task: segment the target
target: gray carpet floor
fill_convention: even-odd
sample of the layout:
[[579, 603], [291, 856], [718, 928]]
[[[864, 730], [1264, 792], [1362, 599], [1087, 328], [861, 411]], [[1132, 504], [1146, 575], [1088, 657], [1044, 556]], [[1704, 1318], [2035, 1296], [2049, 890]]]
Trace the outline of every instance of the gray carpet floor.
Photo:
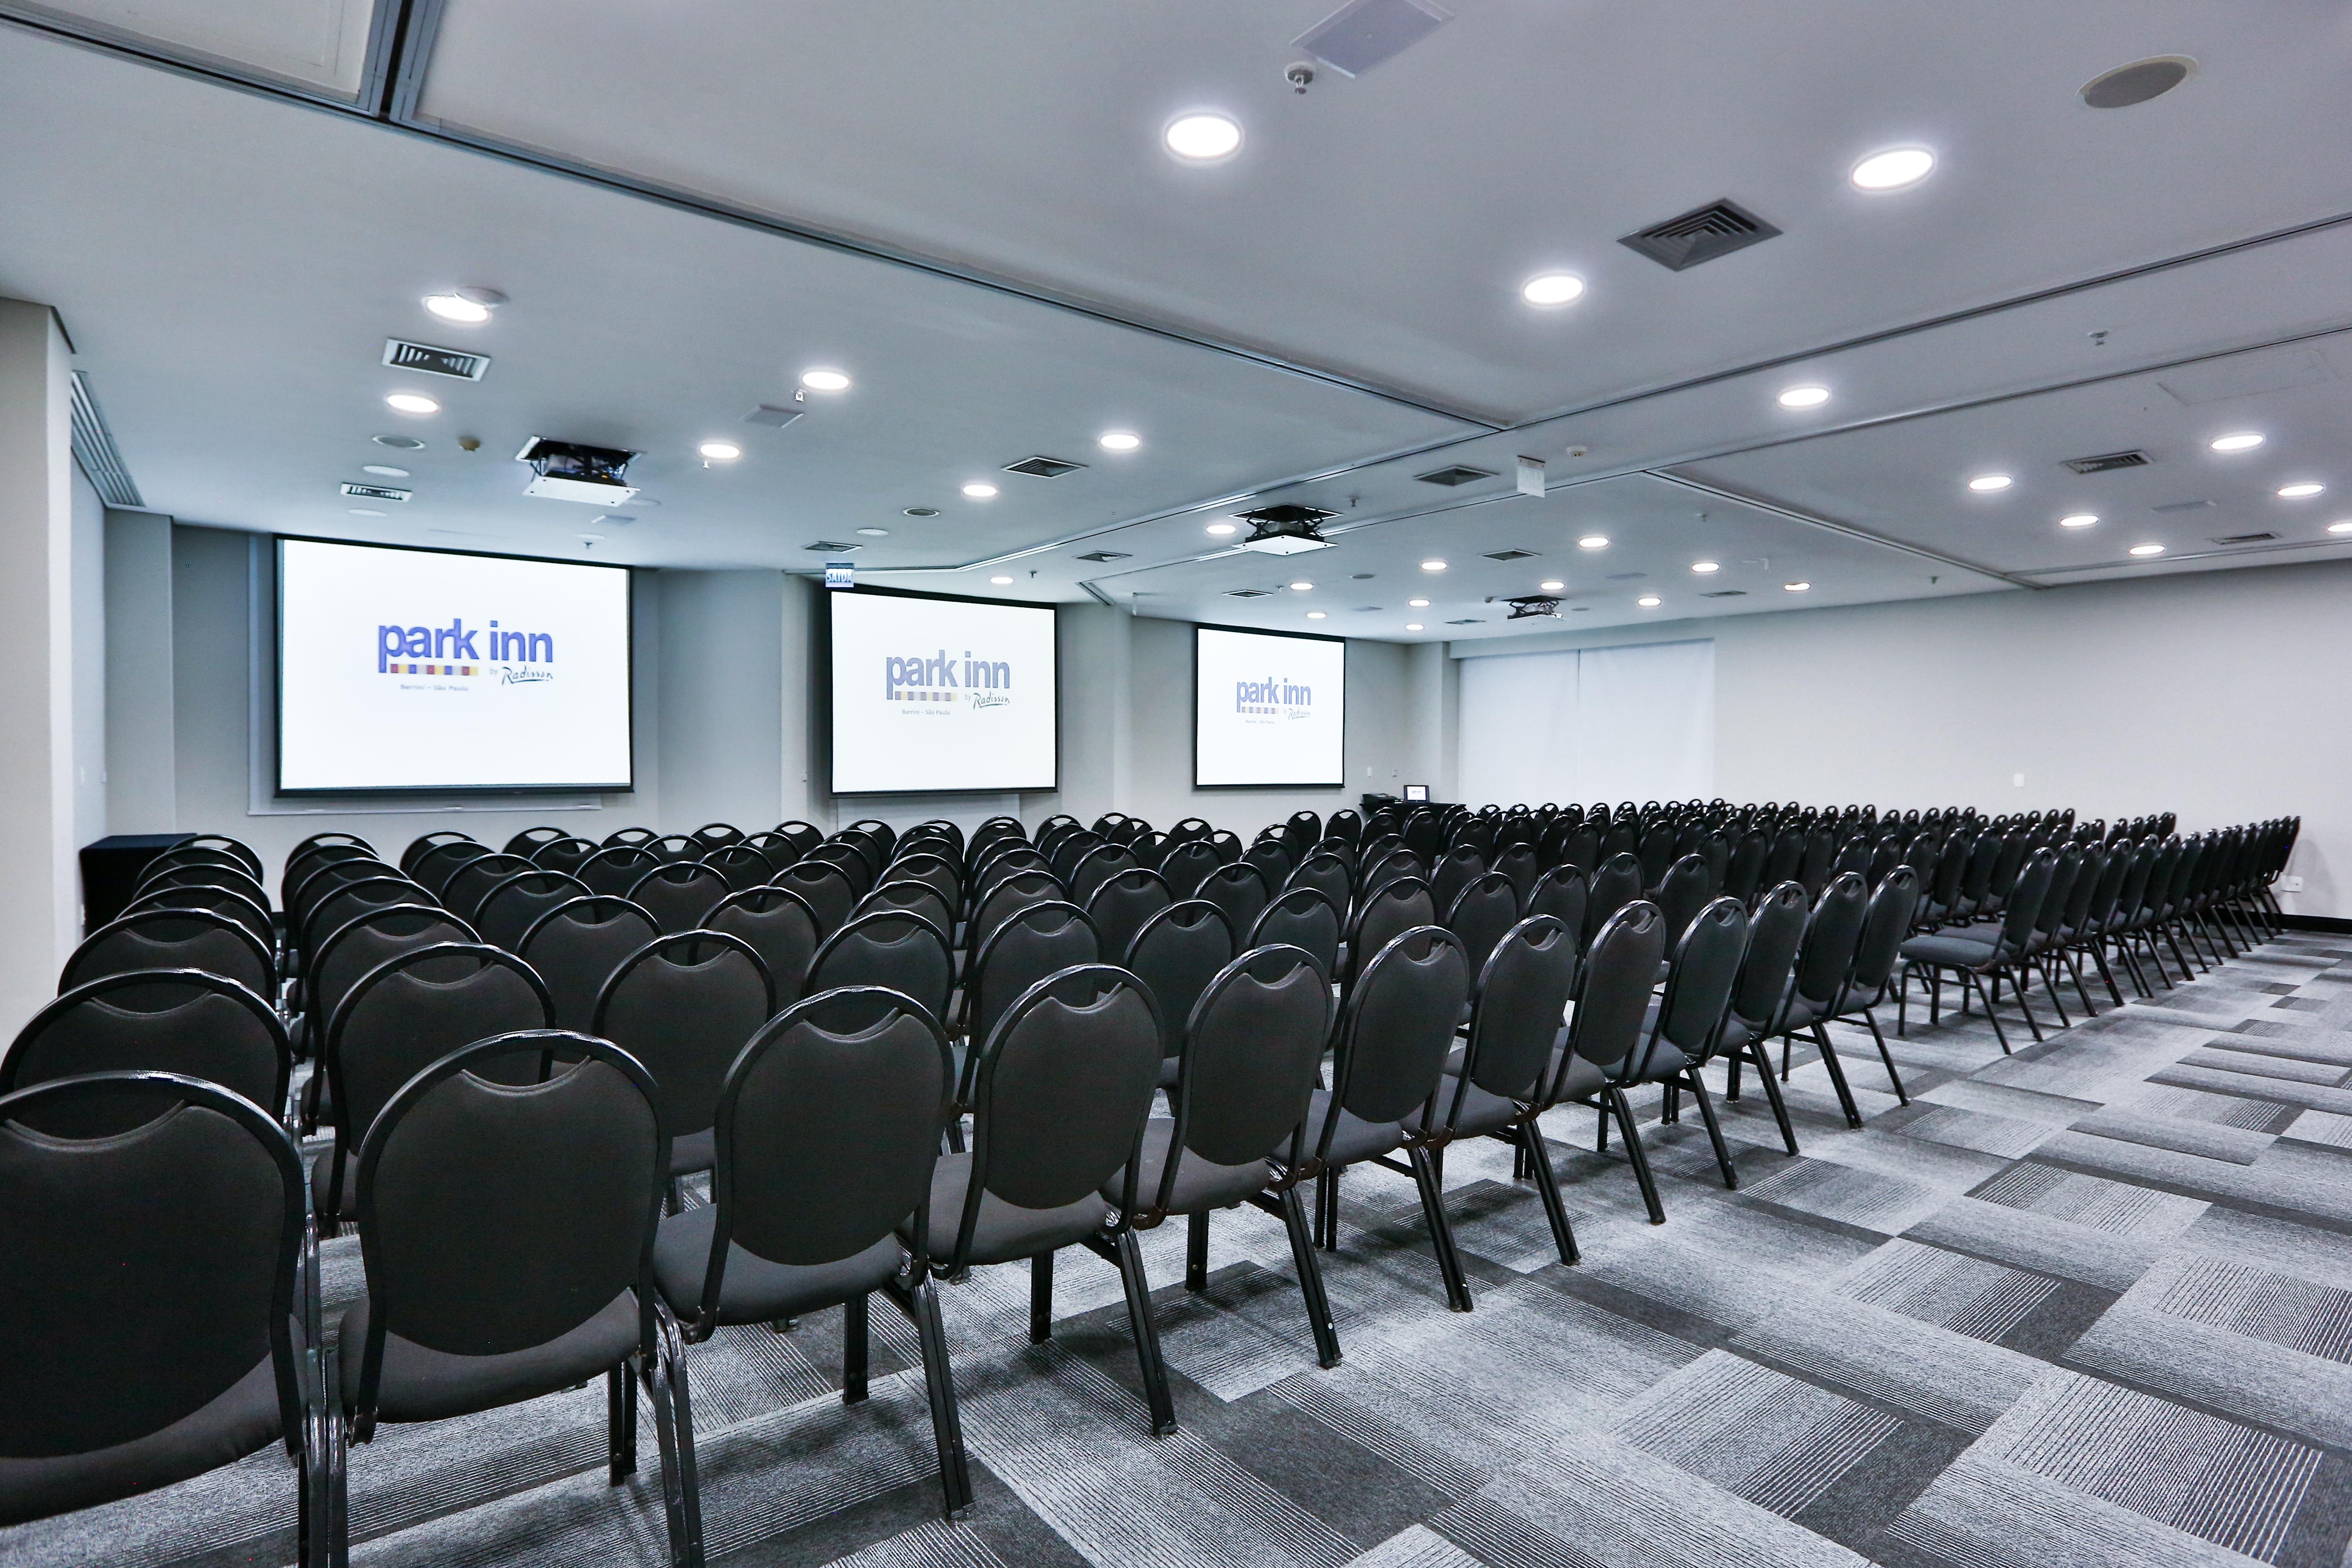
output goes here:
[[[1547, 1119], [1585, 1260], [1559, 1265], [1537, 1196], [1496, 1143], [1451, 1152], [1446, 1200], [1477, 1306], [1449, 1313], [1410, 1182], [1373, 1170], [1347, 1179], [1341, 1249], [1325, 1259], [1346, 1360], [1317, 1369], [1281, 1226], [1252, 1210], [1217, 1216], [1208, 1290], [1184, 1291], [1181, 1226], [1145, 1238], [1181, 1431], [1150, 1438], [1116, 1274], [1082, 1252], [1061, 1262], [1055, 1340], [1027, 1343], [1025, 1269], [984, 1269], [943, 1295], [977, 1498], [964, 1521], [940, 1520], [927, 1411], [907, 1325], [877, 1303], [874, 1397], [856, 1408], [839, 1403], [840, 1313], [721, 1336], [689, 1352], [709, 1552], [730, 1563], [914, 1568], [1302, 1564], [1302, 1568], [1771, 1568], [1877, 1562], [1899, 1568], [2120, 1568], [2126, 1564], [2352, 1564], [2352, 940], [2298, 935], [2060, 1034], [2003, 1058], [1979, 1016], [1893, 1041], [1914, 1102], [1898, 1106], [1864, 1033], [1838, 1033], [1867, 1124], [1847, 1131], [1819, 1065], [1801, 1058], [1790, 1089], [1803, 1154], [1785, 1156], [1760, 1099], [1727, 1110], [1741, 1188], [1723, 1188], [1697, 1121], [1644, 1128], [1670, 1218], [1652, 1227], [1622, 1157], [1595, 1155], [1590, 1111]], [[354, 1562], [371, 1565], [660, 1563], [666, 1559], [649, 1411], [635, 1481], [607, 1486], [599, 1386], [455, 1422], [386, 1430], [351, 1458]], [[0, 1532], [9, 1565], [283, 1563], [294, 1555], [291, 1475], [274, 1450], [190, 1483], [77, 1516]], [[331, 1243], [327, 1286], [338, 1302], [360, 1289], [355, 1241]]]

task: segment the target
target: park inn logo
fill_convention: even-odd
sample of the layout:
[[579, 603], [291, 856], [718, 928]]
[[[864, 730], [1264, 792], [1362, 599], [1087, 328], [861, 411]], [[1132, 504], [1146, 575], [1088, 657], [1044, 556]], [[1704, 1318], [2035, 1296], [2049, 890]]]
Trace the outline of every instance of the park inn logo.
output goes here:
[[905, 704], [952, 705], [962, 700], [965, 706], [977, 710], [1009, 705], [1013, 677], [1009, 661], [977, 659], [966, 649], [960, 660], [941, 649], [930, 657], [886, 656], [884, 662], [886, 701]]
[[495, 619], [486, 627], [467, 628], [459, 616], [445, 626], [380, 625], [376, 627], [378, 672], [395, 675], [472, 676], [491, 674], [488, 666], [498, 665], [505, 684], [552, 680], [556, 651], [551, 634], [502, 630]]
[[1259, 681], [1236, 680], [1235, 713], [1247, 716], [1302, 718], [1311, 716], [1312, 688], [1269, 676]]

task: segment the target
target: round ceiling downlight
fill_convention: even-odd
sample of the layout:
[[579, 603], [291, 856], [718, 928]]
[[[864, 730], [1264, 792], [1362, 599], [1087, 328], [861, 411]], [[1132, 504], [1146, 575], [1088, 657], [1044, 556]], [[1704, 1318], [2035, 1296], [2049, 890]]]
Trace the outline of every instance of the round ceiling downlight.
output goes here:
[[2068, 515], [2058, 520], [2060, 527], [2069, 529], [2080, 529], [2094, 526], [2100, 521], [2096, 514], [2083, 513]]
[[1797, 581], [1784, 584], [1784, 591], [1794, 593], [1809, 592], [1812, 584], [1808, 581]]
[[2080, 98], [2090, 108], [2104, 110], [2129, 108], [2161, 96], [2184, 81], [2196, 68], [2196, 61], [2186, 56], [2149, 58], [2110, 70], [2095, 78], [2080, 89]]
[[1600, 550], [1607, 547], [1611, 541], [1606, 535], [1591, 534], [1579, 538], [1578, 542], [1580, 548], [1587, 550]]
[[1420, 562], [1420, 570], [1429, 573], [1442, 573], [1447, 569], [1447, 563], [1441, 559], [1430, 559]]
[[961, 493], [968, 498], [977, 500], [984, 500], [993, 498], [999, 493], [996, 486], [984, 482], [976, 481], [961, 486]]
[[1646, 608], [1652, 608], [1659, 606], [1662, 602], [1658, 595], [1644, 595], [1638, 598], [1636, 602], [1639, 606]]
[[1540, 591], [1547, 593], [1558, 593], [1565, 590], [1566, 585], [1563, 580], [1545, 580], [1538, 584]]
[[1713, 574], [1720, 570], [1719, 563], [1709, 560], [1703, 560], [1692, 563], [1691, 572], [1700, 574]]
[[1409, 607], [1417, 609], [1429, 607], [1431, 601], [1424, 598], [1412, 598], [1408, 601]]
[[1202, 163], [1220, 160], [1233, 154], [1242, 143], [1242, 131], [1237, 121], [1225, 115], [1213, 112], [1197, 112], [1182, 115], [1169, 122], [1162, 134], [1168, 152], [1189, 162]]
[[2164, 553], [2165, 546], [2159, 543], [2149, 542], [2136, 545], [2131, 547], [2128, 553], [2135, 557], [2151, 557]]
[[1522, 286], [1522, 297], [1529, 304], [1543, 307], [1564, 305], [1577, 300], [1585, 290], [1585, 284], [1580, 277], [1567, 273], [1547, 273], [1529, 279]]
[[374, 436], [371, 439], [376, 444], [397, 450], [411, 451], [420, 449], [426, 444], [420, 439], [406, 436], [387, 434]]
[[1904, 189], [1923, 181], [1936, 167], [1935, 154], [1923, 147], [1900, 147], [1872, 153], [1855, 164], [1849, 174], [1854, 187], [1870, 193]]
[[1828, 388], [1815, 384], [1803, 384], [1789, 387], [1778, 395], [1778, 401], [1781, 406], [1791, 409], [1803, 409], [1820, 406], [1828, 401], [1831, 395]]
[[1422, 623], [1407, 623], [1403, 628], [1410, 632], [1418, 632], [1424, 629]]
[[2265, 438], [2262, 434], [2253, 432], [2239, 432], [2221, 436], [2210, 443], [2210, 449], [2218, 453], [2231, 454], [2252, 450], [2262, 446]]
[[1228, 537], [1237, 531], [1237, 525], [1228, 522], [1219, 522], [1207, 525], [1205, 531], [1211, 536], [1221, 538]]
[[992, 576], [990, 580], [992, 584], [1001, 586], [1012, 584], [1014, 581], [1012, 576], [1000, 574]]
[[877, 527], [861, 527], [855, 531], [860, 537], [876, 538], [887, 537], [889, 531]]
[[2323, 493], [2326, 488], [2322, 483], [2304, 481], [2288, 484], [2279, 488], [2275, 493], [2280, 499], [2295, 500], [2310, 498]]
[[1098, 438], [1098, 445], [1108, 451], [1125, 452], [1136, 450], [1141, 444], [1141, 437], [1132, 432], [1122, 430], [1110, 430], [1103, 433]]
[[457, 293], [425, 296], [422, 302], [430, 312], [441, 320], [458, 324], [478, 324], [488, 321], [491, 311], [488, 305]]
[[830, 368], [813, 368], [804, 372], [800, 378], [800, 384], [807, 390], [828, 393], [845, 391], [851, 385], [851, 378], [838, 370]]
[[415, 416], [428, 416], [439, 412], [441, 406], [436, 399], [420, 394], [402, 392], [388, 395], [384, 400], [387, 405], [399, 413]]
[[1985, 474], [1970, 478], [1966, 488], [1974, 492], [1982, 493], [1992, 493], [2004, 490], [2011, 487], [2013, 480], [2011, 476], [2004, 474]]
[[740, 458], [742, 449], [734, 443], [718, 440], [702, 442], [698, 449], [700, 456], [709, 461], [731, 461]]

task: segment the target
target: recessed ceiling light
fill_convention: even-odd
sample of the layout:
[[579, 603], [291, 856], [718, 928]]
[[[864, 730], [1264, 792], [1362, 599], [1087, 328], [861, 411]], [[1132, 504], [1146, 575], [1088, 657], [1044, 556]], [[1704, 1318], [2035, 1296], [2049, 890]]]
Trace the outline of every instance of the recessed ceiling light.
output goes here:
[[800, 378], [800, 384], [807, 390], [828, 393], [846, 390], [851, 384], [851, 378], [836, 369], [821, 367], [805, 370]]
[[1861, 160], [1851, 169], [1850, 180], [1856, 188], [1872, 193], [1906, 188], [1926, 178], [1935, 169], [1936, 156], [1926, 148], [1904, 147], [1880, 151]]
[[1011, 575], [994, 575], [990, 580], [993, 585], [1011, 585], [1014, 580]]
[[2352, 518], [2329, 524], [2326, 531], [2332, 534], [2342, 534], [2352, 533]]
[[375, 518], [382, 518], [388, 514], [381, 510], [375, 510], [353, 508], [348, 510], [351, 515], [362, 517]]
[[1521, 292], [1524, 300], [1529, 304], [1545, 307], [1562, 305], [1576, 301], [1585, 290], [1585, 284], [1580, 277], [1566, 273], [1547, 273], [1531, 278], [1523, 284]]
[[1809, 581], [1801, 581], [1784, 584], [1784, 591], [1798, 593], [1810, 591], [1811, 585]]
[[388, 478], [410, 478], [410, 470], [401, 468], [388, 465], [370, 464], [362, 466], [362, 471], [373, 475]]
[[1208, 525], [1205, 531], [1209, 535], [1221, 538], [1230, 536], [1238, 531], [1236, 525], [1229, 522], [1220, 522]]
[[715, 461], [730, 461], [741, 457], [741, 448], [735, 444], [724, 441], [714, 440], [702, 443], [698, 448], [700, 456], [706, 459]]
[[1695, 574], [1710, 574], [1719, 571], [1719, 563], [1713, 561], [1702, 560], [1692, 564], [1691, 569]]
[[1122, 430], [1110, 430], [1103, 433], [1098, 438], [1098, 444], [1107, 450], [1121, 452], [1136, 450], [1141, 445], [1140, 437], [1132, 432]]
[[1826, 403], [1831, 395], [1828, 388], [1814, 384], [1801, 384], [1786, 388], [1777, 396], [1780, 405], [1792, 409], [1812, 408]]
[[1288, 585], [1291, 590], [1297, 592], [1311, 591], [1315, 585], [1310, 582], [1302, 580], [1292, 582]]
[[888, 531], [878, 527], [862, 527], [855, 531], [859, 536], [872, 538], [888, 537]]
[[911, 518], [929, 518], [940, 515], [938, 509], [919, 506], [904, 509], [903, 514]]
[[1657, 595], [1644, 595], [1637, 599], [1637, 605], [1642, 607], [1656, 607], [1663, 602]]
[[1415, 608], [1423, 608], [1428, 607], [1431, 602], [1424, 598], [1412, 598], [1408, 601], [1409, 607]]
[[491, 312], [488, 305], [455, 293], [429, 295], [421, 301], [429, 312], [446, 321], [463, 324], [478, 324], [488, 320]]
[[375, 444], [399, 450], [420, 450], [425, 445], [423, 441], [411, 437], [397, 435], [378, 435], [371, 437]]
[[2224, 435], [2210, 441], [2210, 449], [2220, 453], [2236, 453], [2253, 449], [2263, 445], [2265, 438], [2261, 433], [2240, 432]]
[[394, 410], [408, 415], [423, 416], [436, 414], [441, 407], [436, 400], [420, 394], [404, 392], [388, 395], [385, 399], [386, 404]]
[[1410, 632], [1419, 632], [1424, 628], [1422, 623], [1407, 623], [1404, 628]]
[[1307, 618], [1318, 620], [1326, 618], [1326, 612], [1308, 612]]
[[1197, 112], [1181, 115], [1168, 123], [1163, 132], [1164, 144], [1172, 154], [1191, 162], [1212, 162], [1233, 154], [1242, 143], [1242, 131], [1237, 121], [1223, 114], [1213, 112]]
[[1578, 541], [1580, 548], [1590, 550], [1598, 550], [1607, 547], [1610, 542], [1607, 536], [1596, 534], [1580, 537]]
[[998, 489], [994, 485], [984, 482], [976, 481], [961, 486], [961, 493], [969, 499], [982, 500], [992, 498], [998, 494]]
[[2305, 499], [2323, 493], [2326, 487], [2320, 483], [2311, 482], [2297, 482], [2282, 487], [2275, 492], [2280, 499]]
[[2137, 545], [2130, 548], [2128, 553], [2136, 557], [2150, 557], [2163, 553], [2166, 547], [2159, 543], [2149, 542]]
[[1424, 572], [1434, 573], [1444, 572], [1447, 568], [1447, 563], [1441, 559], [1423, 560], [1420, 564], [1420, 569]]
[[2070, 529], [2080, 529], [2095, 526], [2100, 519], [2095, 514], [2083, 513], [2068, 515], [2058, 520], [2059, 527]]
[[2011, 488], [2013, 483], [2012, 478], [2005, 474], [1982, 474], [1968, 479], [1968, 489], [1981, 493], [1998, 492]]
[[1555, 593], [1564, 590], [1565, 586], [1564, 582], [1558, 580], [1548, 580], [1539, 584], [1540, 590], [1549, 593]]

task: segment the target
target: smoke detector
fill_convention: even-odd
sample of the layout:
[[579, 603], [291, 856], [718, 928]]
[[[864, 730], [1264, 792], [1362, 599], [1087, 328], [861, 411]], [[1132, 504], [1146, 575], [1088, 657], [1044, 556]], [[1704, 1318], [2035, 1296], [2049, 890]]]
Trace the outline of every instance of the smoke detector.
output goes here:
[[523, 491], [526, 495], [609, 507], [625, 504], [639, 492], [624, 480], [625, 470], [637, 453], [549, 439], [533, 436], [517, 455], [517, 460], [530, 465], [535, 476]]
[[1335, 511], [1293, 504], [1279, 504], [1237, 514], [1254, 526], [1251, 537], [1238, 544], [1241, 549], [1278, 555], [1287, 555], [1332, 547], [1319, 533], [1320, 523], [1338, 515]]

